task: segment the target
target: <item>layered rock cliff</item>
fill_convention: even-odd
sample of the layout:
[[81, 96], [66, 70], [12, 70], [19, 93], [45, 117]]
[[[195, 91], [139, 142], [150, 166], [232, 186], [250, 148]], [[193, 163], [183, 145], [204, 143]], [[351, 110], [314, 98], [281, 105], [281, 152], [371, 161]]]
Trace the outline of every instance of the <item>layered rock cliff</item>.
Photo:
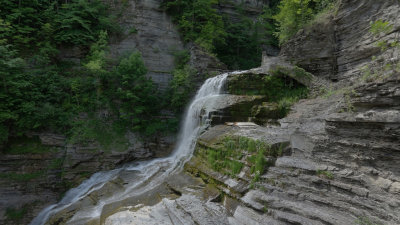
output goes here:
[[[283, 46], [280, 58], [266, 59], [263, 67], [237, 74], [228, 80], [227, 88], [230, 92], [212, 114], [212, 126], [199, 137], [195, 154], [182, 173], [169, 179], [158, 187], [140, 196], [115, 203], [103, 210], [99, 222], [105, 224], [317, 224], [400, 224], [400, 167], [398, 163], [400, 156], [400, 84], [399, 48], [394, 45], [383, 51], [377, 43], [383, 41], [390, 44], [399, 41], [399, 20], [397, 16], [400, 9], [399, 1], [343, 0], [335, 13], [301, 31]], [[10, 176], [2, 180], [2, 223], [25, 223], [39, 211], [34, 204], [37, 200], [54, 201], [58, 198], [60, 175], [63, 168], [69, 180], [79, 179], [79, 173], [86, 172], [86, 166], [95, 170], [108, 169], [126, 161], [147, 156], [152, 149], [137, 147], [128, 154], [111, 153], [87, 154], [87, 149], [54, 144], [63, 138], [42, 136], [41, 142], [51, 141], [56, 148], [51, 153], [34, 155], [6, 155], [1, 162], [2, 170], [15, 173], [21, 168], [32, 172], [31, 182], [22, 181], [20, 176]], [[184, 49], [166, 14], [159, 10], [155, 1], [129, 1], [130, 16], [125, 19], [127, 28], [135, 27], [138, 33], [132, 32], [113, 44], [116, 56], [128, 48], [141, 50], [151, 75], [163, 88], [168, 82], [173, 64], [173, 56], [169, 52], [169, 46], [177, 44], [177, 49]], [[285, 76], [289, 82], [298, 82], [310, 88], [312, 92], [308, 99], [304, 99], [293, 105], [289, 114], [282, 118], [277, 105], [256, 92], [261, 88], [258, 78], [268, 76], [282, 68], [297, 69], [291, 63], [303, 68], [314, 75], [311, 82], [296, 76], [296, 71]], [[56, 215], [49, 223], [65, 223], [79, 208], [97, 203], [102, 196], [112, 195], [113, 190], [123, 189], [123, 179], [115, 179], [78, 204]], [[5, 221], [6, 208], [11, 204], [23, 207], [27, 204], [27, 219], [16, 221]], [[370, 32], [371, 21], [388, 21], [392, 28], [389, 32], [375, 35]], [[230, 88], [237, 80], [245, 81], [241, 91]], [[65, 159], [61, 166], [55, 167], [54, 159]], [[259, 1], [245, 1], [256, 8]], [[158, 31], [151, 35], [151, 27]], [[35, 172], [46, 171], [44, 176]], [[163, 148], [153, 143], [155, 149]], [[243, 77], [250, 77], [249, 83]], [[192, 61], [197, 61], [193, 54]], [[158, 55], [153, 46], [159, 50]]]
[[27, 224], [45, 207], [55, 203], [61, 199], [67, 190], [78, 185], [93, 174], [99, 171], [110, 170], [123, 165], [124, 163], [156, 157], [163, 157], [171, 152], [174, 145], [175, 139], [173, 136], [166, 136], [144, 141], [138, 136], [131, 133], [127, 134], [129, 143], [125, 148], [118, 148], [114, 146], [110, 148], [105, 148], [95, 143], [87, 144], [74, 144], [68, 143], [65, 136], [48, 133], [38, 133], [26, 138], [13, 140], [8, 145], [6, 151], [1, 154], [0, 163], [0, 224]]
[[[225, 219], [221, 224], [400, 224], [400, 216], [399, 167], [396, 163], [400, 156], [400, 122], [399, 118], [400, 90], [399, 50], [396, 44], [384, 49], [379, 46], [378, 42], [387, 44], [399, 42], [398, 17], [399, 3], [395, 1], [342, 1], [337, 12], [301, 31], [283, 46], [280, 59], [265, 59], [265, 68], [272, 69], [292, 62], [317, 76], [309, 87], [313, 89], [314, 98], [303, 100], [293, 106], [289, 115], [278, 121], [278, 126], [270, 124], [266, 127], [241, 123], [215, 126], [203, 134], [199, 139], [196, 155], [187, 166], [187, 171], [202, 178], [205, 182], [214, 184], [224, 195], [206, 199], [220, 202], [228, 211]], [[254, 154], [249, 147], [241, 148], [240, 139], [249, 138], [270, 144], [263, 154], [265, 165], [259, 177], [254, 169]], [[226, 137], [238, 140], [228, 158], [242, 165], [233, 177], [230, 164], [214, 165], [215, 151], [225, 155], [227, 150], [218, 146], [226, 144]], [[387, 22], [390, 30], [377, 36], [372, 34], [371, 25], [377, 21]]]
[[[381, 49], [377, 44], [378, 41], [398, 40], [399, 25], [400, 21], [396, 18], [399, 13], [399, 2], [394, 0], [386, 1], [370, 1], [366, 0], [358, 1], [342, 0], [337, 7], [337, 10], [316, 20], [313, 25], [307, 27], [301, 30], [287, 43], [283, 46], [280, 55], [295, 64], [320, 77], [324, 77], [333, 81], [347, 80], [353, 80], [362, 74], [361, 67], [372, 63], [376, 67], [380, 66], [379, 62], [375, 62], [370, 58], [374, 55], [377, 59], [382, 57], [388, 60], [398, 61], [399, 50], [387, 51], [381, 51]], [[382, 33], [377, 36], [370, 31], [371, 23], [376, 21], [389, 21], [393, 28], [388, 32]]]
[[[145, 140], [136, 134], [129, 133], [125, 135], [128, 143], [121, 149], [116, 146], [105, 148], [97, 143], [79, 144], [72, 144], [68, 142], [66, 137], [58, 134], [42, 132], [44, 133], [27, 134], [30, 138], [16, 140], [8, 146], [4, 146], [0, 161], [0, 224], [27, 224], [45, 207], [58, 201], [69, 188], [74, 187], [98, 171], [110, 170], [129, 162], [168, 155], [174, 146], [175, 138], [171, 136], [156, 137]], [[118, 36], [112, 37], [109, 48], [112, 58], [117, 58], [134, 51], [139, 51], [142, 55], [149, 76], [158, 86], [159, 90], [163, 91], [167, 90], [175, 66], [174, 57], [176, 53], [185, 49], [190, 53], [190, 65], [197, 70], [196, 82], [200, 84], [210, 75], [226, 70], [225, 66], [215, 57], [192, 44], [185, 45], [181, 40], [180, 35], [170, 16], [161, 8], [162, 0], [117, 1], [104, 0], [111, 6], [110, 10], [120, 18], [118, 20], [123, 32]], [[75, 48], [73, 49], [61, 49], [59, 57], [65, 59], [79, 63], [85, 54], [82, 49]], [[243, 2], [243, 4], [246, 14], [254, 16], [261, 12], [259, 7], [262, 1]], [[218, 8], [223, 12], [236, 18], [234, 7], [241, 2], [234, 1], [230, 3], [226, 2]], [[11, 145], [21, 150], [20, 152], [8, 151]], [[44, 150], [30, 153], [28, 149], [36, 151], [38, 149]]]
[[[295, 104], [288, 115], [274, 123], [264, 123], [260, 126], [253, 123], [233, 123], [240, 121], [255, 120], [249, 109], [255, 103], [269, 100], [254, 96], [245, 98], [229, 95], [213, 117], [213, 126], [198, 138], [195, 155], [186, 166], [186, 171], [204, 182], [192, 188], [200, 190], [194, 193], [177, 185], [169, 184], [179, 195], [172, 198], [165, 198], [153, 206], [147, 206], [136, 212], [121, 210], [106, 219], [106, 224], [128, 224], [138, 222], [137, 215], [146, 224], [161, 223], [167, 214], [170, 223], [181, 224], [400, 224], [399, 167], [396, 162], [400, 156], [400, 111], [400, 71], [397, 45], [399, 32], [397, 15], [400, 7], [397, 1], [367, 1], [342, 1], [337, 12], [301, 31], [285, 45], [279, 58], [266, 58], [264, 67], [235, 75], [252, 77], [253, 85], [243, 82], [243, 86], [257, 93], [259, 86], [258, 74], [265, 74], [293, 63], [316, 75], [310, 83], [304, 82], [312, 90], [311, 97]], [[391, 31], [375, 35], [371, 31], [371, 25], [377, 21], [387, 21]], [[383, 50], [379, 42], [392, 46]], [[275, 118], [266, 112], [265, 117]]]

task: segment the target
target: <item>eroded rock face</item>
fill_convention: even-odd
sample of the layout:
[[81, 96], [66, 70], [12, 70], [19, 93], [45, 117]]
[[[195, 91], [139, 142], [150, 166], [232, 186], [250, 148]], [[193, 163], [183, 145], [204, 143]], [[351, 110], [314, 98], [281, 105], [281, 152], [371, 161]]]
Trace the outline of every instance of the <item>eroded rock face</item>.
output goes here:
[[[400, 97], [400, 75], [398, 69], [376, 70], [379, 64], [371, 58], [379, 58], [381, 63], [397, 64], [398, 48], [382, 51], [376, 47], [376, 40], [397, 41], [399, 19], [393, 17], [399, 10], [399, 3], [392, 1], [365, 1], [343, 1], [334, 20], [314, 26], [309, 30], [299, 32], [284, 48], [281, 57], [271, 61], [267, 69], [281, 61], [300, 65], [316, 75], [315, 79], [326, 79], [341, 82], [326, 84], [336, 88], [318, 97], [302, 100], [294, 105], [289, 115], [279, 121], [279, 125], [257, 126], [216, 126], [210, 129], [200, 137], [198, 145], [203, 146], [187, 166], [188, 171], [208, 182], [218, 183], [217, 188], [225, 193], [227, 197], [238, 199], [238, 205], [234, 207], [229, 218], [231, 224], [385, 224], [395, 225], [400, 223], [400, 197], [399, 190], [400, 168], [397, 162], [400, 158]], [[266, 141], [272, 144], [279, 143], [290, 143], [257, 182], [253, 182], [255, 175], [244, 165], [237, 177], [232, 177], [216, 169], [203, 157], [207, 151], [214, 151], [213, 142], [223, 135], [233, 135]], [[370, 32], [370, 21], [390, 21], [394, 29], [389, 33], [374, 37]], [[362, 69], [367, 64], [369, 70], [377, 71], [372, 80], [360, 78], [367, 72]], [[248, 151], [236, 150], [245, 157]], [[263, 68], [253, 70], [261, 72]]]
[[253, 19], [251, 20], [256, 20], [258, 16], [262, 13], [263, 6], [269, 1], [265, 0], [245, 0], [247, 1], [239, 0], [229, 0], [227, 1], [221, 1], [219, 4], [219, 11], [229, 16], [235, 22], [240, 20], [240, 15], [237, 9], [238, 6], [240, 6], [248, 18]]
[[[390, 51], [381, 52], [380, 47], [376, 46], [378, 41], [394, 40], [398, 36], [400, 23], [398, 16], [400, 12], [400, 8], [397, 1], [392, 0], [388, 1], [382, 0], [377, 1], [371, 0], [366, 0], [356, 1], [346, 0], [341, 2], [337, 14], [328, 17], [316, 22], [317, 24], [311, 27], [302, 30], [283, 46], [280, 55], [288, 60], [296, 64], [317, 76], [324, 77], [335, 81], [340, 80], [350, 80], [362, 73], [361, 68], [366, 65], [371, 64], [371, 56], [381, 57], [385, 60], [398, 62], [398, 49], [394, 52]], [[378, 20], [387, 21], [392, 25], [392, 31], [388, 33], [375, 36], [370, 32], [370, 23]]]
[[[55, 203], [60, 200], [65, 192], [70, 188], [76, 186], [93, 174], [99, 171], [110, 170], [129, 162], [146, 159], [153, 157], [162, 156], [170, 153], [173, 147], [176, 138], [170, 137], [159, 137], [153, 140], [144, 141], [134, 134], [128, 134], [129, 145], [127, 149], [123, 150], [113, 149], [103, 149], [99, 145], [93, 144], [83, 146], [67, 144], [64, 136], [51, 133], [38, 133], [30, 134], [33, 138], [37, 138], [37, 144], [35, 141], [35, 149], [39, 148], [43, 152], [31, 153], [1, 153], [0, 162], [0, 224], [28, 224], [45, 207]], [[27, 148], [31, 145], [25, 145], [23, 141], [14, 144]], [[20, 216], [15, 216], [15, 213], [20, 214]]]
[[[256, 125], [250, 126], [216, 126], [210, 129], [199, 138], [198, 144], [206, 147], [198, 151], [186, 168], [190, 172], [212, 183], [218, 183], [217, 187], [228, 196], [239, 199], [239, 205], [233, 212], [233, 218], [251, 218], [255, 224], [353, 224], [367, 221], [374, 224], [400, 224], [400, 197], [399, 192], [400, 166], [396, 163], [400, 158], [400, 128], [398, 95], [400, 76], [395, 76], [388, 80], [373, 84], [358, 85], [349, 101], [356, 106], [352, 112], [341, 112], [347, 105], [342, 94], [336, 94], [329, 97], [303, 100], [294, 106], [291, 113], [285, 118], [280, 120], [280, 126], [261, 127]], [[266, 141], [272, 144], [289, 142], [289, 145], [261, 177], [259, 181], [251, 183], [253, 175], [245, 165], [235, 178], [214, 170], [202, 157], [207, 148], [212, 148], [218, 138], [225, 135], [234, 135]], [[376, 99], [385, 98], [384, 105]], [[247, 220], [234, 224], [247, 224]], [[240, 154], [246, 155], [246, 151]]]
[[191, 60], [190, 65], [198, 71], [198, 79], [201, 84], [205, 80], [205, 74], [215, 74], [226, 69], [226, 66], [214, 57], [195, 46], [185, 46], [177, 29], [171, 18], [161, 7], [162, 0], [147, 0], [125, 1], [125, 4], [106, 0], [114, 7], [116, 11], [120, 11], [122, 15], [119, 22], [124, 31], [122, 37], [118, 38], [114, 38], [109, 48], [113, 57], [119, 57], [124, 55], [133, 51], [137, 51], [141, 52], [145, 65], [148, 70], [148, 74], [158, 86], [161, 91], [166, 90], [172, 77], [172, 72], [175, 67], [174, 58], [174, 54], [187, 49], [191, 56]]
[[154, 82], [158, 84], [160, 89], [166, 89], [172, 77], [171, 71], [174, 69], [174, 58], [173, 53], [184, 49], [179, 33], [173, 24], [170, 17], [160, 9], [161, 0], [140, 0], [138, 1], [126, 1], [125, 6], [121, 3], [116, 4], [115, 7], [122, 12], [122, 18], [120, 18], [120, 24], [124, 32], [123, 36], [121, 40], [116, 40], [110, 45], [109, 49], [114, 57], [118, 57], [122, 55], [136, 50], [141, 52], [145, 65], [148, 70], [148, 75], [152, 78]]

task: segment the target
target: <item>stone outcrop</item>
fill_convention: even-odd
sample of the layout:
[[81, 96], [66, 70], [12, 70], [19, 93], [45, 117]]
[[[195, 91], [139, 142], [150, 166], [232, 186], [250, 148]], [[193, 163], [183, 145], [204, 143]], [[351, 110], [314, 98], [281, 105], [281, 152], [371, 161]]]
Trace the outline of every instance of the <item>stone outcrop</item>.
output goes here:
[[[399, 167], [397, 163], [400, 157], [399, 133], [400, 129], [399, 111], [400, 75], [395, 75], [390, 79], [372, 84], [363, 84], [356, 87], [349, 98], [338, 93], [331, 96], [301, 101], [292, 108], [292, 112], [286, 118], [279, 120], [280, 126], [261, 127], [256, 125], [250, 126], [216, 126], [210, 129], [199, 138], [198, 145], [211, 147], [218, 138], [228, 135], [239, 136], [265, 141], [273, 145], [280, 143], [289, 143], [282, 153], [254, 185], [251, 190], [251, 173], [249, 177], [249, 167], [244, 166], [236, 178], [214, 170], [207, 164], [207, 157], [202, 161], [200, 150], [187, 166], [188, 171], [203, 178], [206, 182], [216, 183], [219, 190], [225, 193], [227, 198], [232, 198], [240, 200], [231, 214], [234, 219], [251, 218], [255, 224], [369, 224], [400, 224]], [[353, 105], [352, 111], [347, 112], [349, 104]], [[249, 224], [245, 221], [236, 224]], [[227, 200], [222, 199], [221, 205]]]
[[118, 21], [123, 30], [121, 37], [114, 37], [109, 48], [113, 58], [117, 58], [125, 54], [133, 51], [137, 51], [141, 52], [145, 65], [148, 70], [148, 74], [158, 86], [160, 90], [166, 90], [172, 77], [172, 72], [175, 68], [174, 55], [178, 52], [187, 49], [191, 56], [190, 65], [198, 71], [197, 77], [200, 83], [204, 82], [206, 74], [216, 74], [226, 69], [226, 66], [221, 63], [216, 57], [212, 56], [193, 45], [187, 45], [185, 46], [177, 29], [170, 16], [161, 7], [162, 0], [138, 0], [134, 1], [130, 0], [125, 3], [110, 1], [106, 1], [113, 6], [115, 11], [120, 12], [121, 16]]
[[[400, 22], [397, 18], [400, 12], [399, 2], [394, 0], [387, 1], [383, 0], [376, 1], [372, 0], [350, 1], [352, 0], [342, 0], [338, 7], [338, 11], [317, 20], [314, 25], [301, 30], [290, 40], [282, 47], [281, 56], [303, 68], [317, 76], [324, 77], [333, 81], [348, 80], [352, 80], [362, 74], [361, 68], [366, 65], [373, 63], [372, 56], [385, 59], [386, 62], [393, 61], [398, 62], [399, 50], [391, 51], [381, 51], [377, 44], [380, 41], [394, 40], [398, 37]], [[385, 33], [375, 36], [370, 32], [371, 23], [379, 20], [384, 21], [388, 21], [392, 28], [390, 32]]]
[[241, 15], [237, 9], [240, 8], [246, 16], [247, 17], [255, 21], [262, 12], [263, 8], [263, 6], [267, 4], [269, 0], [229, 0], [225, 1], [220, 1], [218, 5], [218, 10], [222, 13], [229, 16], [229, 18], [235, 22], [239, 21]]
[[109, 48], [114, 58], [133, 51], [140, 51], [142, 55], [145, 65], [148, 70], [148, 74], [159, 87], [161, 89], [166, 89], [172, 77], [171, 71], [174, 69], [174, 52], [181, 51], [184, 49], [180, 36], [171, 19], [172, 18], [160, 9], [161, 0], [141, 0], [137, 1], [125, 1], [126, 4], [118, 3], [114, 6], [116, 10], [121, 11], [120, 25], [124, 31], [122, 37], [113, 41]]
[[[180, 196], [160, 198], [157, 204], [141, 205], [134, 201], [130, 205], [136, 209], [132, 210], [125, 207], [105, 220], [109, 224], [134, 224], [139, 218], [148, 223], [158, 223], [197, 224], [300, 224], [399, 224], [400, 218], [399, 166], [396, 162], [400, 159], [399, 143], [400, 131], [399, 108], [400, 100], [400, 74], [396, 74], [389, 78], [373, 83], [365, 83], [353, 87], [350, 93], [337, 92], [331, 95], [301, 101], [293, 106], [290, 114], [279, 121], [279, 125], [259, 126], [252, 123], [228, 123], [210, 128], [199, 137], [194, 157], [184, 166], [187, 172], [201, 179], [205, 184], [188, 188], [173, 188], [176, 193], [186, 193]], [[210, 161], [208, 151], [220, 151], [224, 137], [248, 138], [270, 144], [268, 156], [264, 155], [266, 162], [264, 171], [256, 180], [251, 158], [256, 154], [249, 149], [236, 148], [223, 159], [234, 160], [243, 164], [237, 174], [231, 174], [228, 163], [217, 161], [218, 170], [214, 169]], [[196, 192], [187, 192], [195, 188]]]
[[[93, 174], [99, 171], [110, 170], [129, 162], [146, 159], [153, 157], [161, 157], [171, 152], [175, 141], [175, 137], [158, 137], [157, 139], [144, 141], [134, 134], [127, 134], [129, 142], [127, 149], [102, 149], [102, 147], [93, 143], [85, 146], [76, 144], [72, 145], [67, 143], [65, 136], [49, 133], [35, 133], [29, 135], [31, 140], [16, 140], [12, 145], [16, 148], [21, 149], [21, 152], [10, 152], [6, 149], [1, 153], [0, 162], [0, 224], [27, 224], [46, 206], [56, 203], [69, 188], [76, 186]], [[28, 148], [33, 148], [37, 152], [24, 151]]]
[[[379, 40], [393, 41], [397, 39], [399, 3], [393, 0], [383, 1], [362, 0], [358, 1], [343, 0], [336, 15], [300, 32], [284, 46], [281, 56], [270, 61], [270, 65], [241, 73], [238, 77], [247, 75], [257, 83], [250, 86], [243, 79], [244, 93], [259, 88], [256, 78], [283, 65], [292, 69], [297, 65], [314, 74], [310, 82], [296, 78], [294, 71], [291, 78], [302, 84], [312, 88], [320, 83], [335, 88], [323, 91], [316, 97], [301, 100], [292, 106], [290, 113], [285, 117], [277, 120], [274, 116], [274, 104], [258, 96], [243, 96], [233, 93], [226, 95], [214, 109], [213, 126], [200, 135], [194, 157], [185, 165], [185, 171], [169, 178], [164, 183], [146, 191], [142, 195], [120, 200], [103, 208], [101, 218], [93, 219], [92, 224], [133, 224], [141, 222], [149, 224], [230, 224], [240, 225], [255, 224], [400, 224], [400, 124], [400, 72], [398, 68], [389, 67], [385, 72], [381, 70], [369, 80], [359, 78], [365, 75], [362, 68], [366, 65], [379, 66], [388, 62], [397, 63], [398, 49], [380, 51], [375, 42]], [[14, 159], [20, 161], [18, 167], [35, 171], [47, 170], [46, 177], [52, 176], [53, 189], [47, 187], [46, 178], [32, 177], [38, 181], [36, 187], [20, 180], [8, 186], [8, 180], [1, 179], [5, 196], [1, 201], [3, 205], [12, 201], [14, 195], [23, 196], [31, 202], [38, 199], [31, 195], [24, 195], [26, 189], [38, 190], [40, 198], [53, 201], [57, 198], [52, 190], [57, 187], [60, 170], [53, 169], [51, 159], [65, 157], [64, 164], [71, 170], [76, 169], [80, 171], [86, 164], [97, 169], [109, 168], [107, 163], [122, 163], [121, 158], [130, 160], [141, 155], [146, 156], [150, 152], [140, 147], [126, 156], [116, 153], [102, 165], [97, 162], [106, 152], [88, 158], [85, 149], [55, 147], [55, 151], [45, 155], [7, 155], [1, 163], [9, 167]], [[127, 174], [122, 174], [117, 178], [109, 181], [91, 195], [59, 212], [49, 223], [63, 224], [77, 212], [91, 207], [102, 197], [109, 197], [116, 193], [125, 191], [124, 183], [136, 179]], [[374, 37], [369, 31], [369, 22], [378, 20], [390, 21], [394, 29], [389, 33]], [[224, 137], [233, 137], [246, 140], [251, 139], [266, 151], [259, 155], [249, 147], [232, 147], [231, 142], [224, 142]], [[59, 146], [63, 138], [46, 135], [41, 138], [43, 143]], [[262, 120], [273, 118], [276, 122], [259, 125], [245, 121], [247, 116]], [[217, 152], [224, 148], [231, 148], [225, 159], [216, 160], [211, 157], [219, 157]], [[72, 160], [67, 158], [68, 154], [73, 154]], [[335, 84], [325, 80], [340, 81]], [[167, 169], [160, 166], [159, 172]], [[0, 213], [4, 219], [5, 210]], [[259, 143], [269, 143], [268, 147]], [[260, 165], [264, 169], [256, 171]], [[15, 175], [12, 179], [22, 179]]]
[[[289, 62], [304, 68], [315, 75], [310, 87], [321, 84], [322, 88], [330, 87], [331, 89], [323, 91], [316, 97], [296, 103], [288, 116], [278, 121], [278, 125], [269, 124], [265, 127], [255, 125], [232, 123], [212, 127], [199, 138], [197, 152], [192, 160], [186, 166], [187, 171], [207, 182], [216, 184], [217, 189], [224, 193], [219, 202], [231, 211], [226, 215], [230, 224], [387, 224], [394, 225], [400, 223], [400, 194], [399, 190], [400, 168], [396, 162], [400, 159], [400, 72], [398, 68], [398, 48], [390, 48], [384, 51], [377, 47], [377, 40], [392, 43], [398, 41], [398, 21], [399, 3], [394, 1], [347, 1], [343, 0], [336, 15], [301, 31], [285, 45], [279, 58], [272, 58], [267, 66], [252, 70], [254, 73], [272, 69]], [[217, 151], [215, 141], [226, 136], [238, 136], [267, 142], [272, 145], [288, 143], [279, 156], [272, 159], [265, 156], [267, 161], [272, 162], [256, 183], [250, 166], [246, 164], [249, 150], [236, 149], [242, 157], [239, 162], [245, 163], [238, 175], [232, 177], [223, 170], [213, 168], [207, 157], [207, 151]], [[370, 23], [378, 20], [388, 21], [393, 26], [390, 32], [375, 37], [370, 31]], [[238, 201], [233, 205], [226, 205], [230, 198]], [[330, 83], [326, 80], [339, 81], [338, 83]], [[390, 65], [382, 69], [382, 64]]]

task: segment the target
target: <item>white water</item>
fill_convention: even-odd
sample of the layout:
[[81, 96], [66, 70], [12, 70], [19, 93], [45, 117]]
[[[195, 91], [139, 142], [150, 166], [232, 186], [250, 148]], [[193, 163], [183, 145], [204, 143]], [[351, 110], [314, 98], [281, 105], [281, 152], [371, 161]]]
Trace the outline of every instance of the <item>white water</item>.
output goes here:
[[139, 195], [155, 187], [163, 182], [169, 176], [181, 170], [183, 166], [192, 156], [195, 145], [196, 139], [203, 127], [207, 124], [209, 112], [214, 108], [212, 99], [221, 94], [221, 90], [229, 73], [226, 73], [206, 80], [203, 84], [188, 108], [181, 128], [177, 147], [171, 155], [167, 158], [157, 159], [135, 163], [114, 170], [103, 172], [99, 172], [91, 176], [91, 178], [85, 181], [79, 186], [68, 191], [63, 199], [58, 203], [45, 208], [30, 224], [33, 225], [40, 225], [45, 224], [50, 217], [74, 204], [79, 204], [79, 201], [95, 191], [100, 189], [109, 181], [117, 178], [119, 174], [128, 172], [132, 173], [136, 176], [134, 180], [128, 182], [125, 186], [125, 190], [114, 193], [111, 197], [99, 200], [96, 205], [92, 206], [81, 208], [75, 214], [68, 222], [70, 224], [80, 224], [91, 219], [100, 217], [102, 210], [105, 205], [131, 197]]

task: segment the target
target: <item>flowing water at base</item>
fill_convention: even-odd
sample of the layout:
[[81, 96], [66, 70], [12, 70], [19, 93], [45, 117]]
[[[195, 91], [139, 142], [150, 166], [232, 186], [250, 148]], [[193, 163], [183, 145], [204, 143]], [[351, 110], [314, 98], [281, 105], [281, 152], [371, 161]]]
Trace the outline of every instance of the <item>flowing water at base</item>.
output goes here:
[[109, 197], [101, 198], [96, 205], [89, 207], [86, 206], [75, 213], [68, 222], [70, 224], [81, 224], [94, 218], [99, 218], [102, 212], [104, 206], [132, 197], [145, 193], [163, 182], [170, 176], [182, 170], [183, 166], [192, 156], [195, 145], [196, 139], [201, 130], [208, 124], [208, 117], [209, 113], [214, 107], [215, 102], [211, 100], [220, 94], [229, 72], [206, 80], [199, 90], [186, 112], [183, 123], [181, 128], [177, 147], [169, 157], [133, 163], [114, 170], [103, 172], [99, 172], [93, 175], [79, 186], [68, 191], [63, 199], [58, 203], [45, 208], [30, 224], [35, 225], [45, 224], [52, 216], [80, 201], [87, 196], [104, 187], [110, 181], [116, 178], [123, 173], [132, 173], [135, 178], [124, 185], [124, 189], [113, 194]]

